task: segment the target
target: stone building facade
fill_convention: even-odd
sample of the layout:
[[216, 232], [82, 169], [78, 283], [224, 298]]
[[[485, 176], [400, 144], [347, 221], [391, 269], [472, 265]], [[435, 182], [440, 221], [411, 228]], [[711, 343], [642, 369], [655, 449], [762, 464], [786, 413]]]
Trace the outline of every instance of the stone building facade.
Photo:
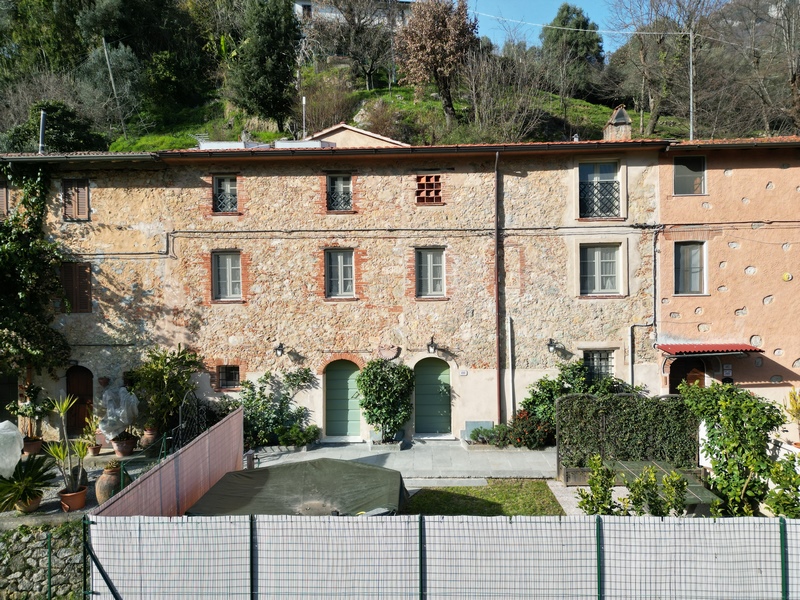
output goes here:
[[[318, 383], [299, 397], [329, 441], [366, 439], [369, 432], [353, 397], [355, 375], [366, 362], [378, 356], [404, 361], [416, 372], [415, 413], [406, 429], [406, 435], [458, 437], [466, 422], [509, 420], [531, 384], [545, 374], [554, 374], [560, 361], [583, 357], [595, 371], [644, 385], [654, 394], [668, 391], [670, 362], [656, 344], [707, 339], [684, 327], [699, 317], [697, 301], [716, 306], [716, 295], [686, 297], [669, 292], [670, 246], [694, 222], [702, 223], [710, 240], [716, 218], [700, 198], [683, 199], [680, 207], [664, 191], [671, 189], [672, 156], [685, 151], [666, 141], [606, 141], [436, 147], [412, 147], [370, 139], [361, 146], [352, 130], [335, 145], [323, 140], [269, 149], [200, 149], [154, 153], [1, 157], [8, 162], [41, 162], [54, 178], [49, 228], [72, 254], [74, 280], [83, 282], [75, 297], [84, 307], [57, 320], [73, 349], [72, 364], [59, 379], [40, 382], [53, 394], [79, 391], [89, 401], [103, 392], [98, 379], [107, 376], [116, 387], [152, 345], [187, 346], [203, 356], [208, 370], [198, 383], [203, 396], [235, 395], [241, 380], [297, 366], [311, 367]], [[722, 169], [707, 184], [722, 199], [707, 201], [733, 215], [767, 202], [765, 188], [746, 191], [752, 205], [743, 204], [741, 188]], [[796, 379], [790, 348], [782, 342], [769, 351], [785, 382]], [[768, 178], [774, 186], [787, 187], [793, 170], [776, 165]], [[65, 207], [86, 188], [86, 214], [65, 216]], [[769, 288], [744, 321], [769, 308], [766, 295], [781, 303], [782, 292]], [[744, 340], [749, 344], [765, 329], [749, 327]], [[748, 235], [765, 235], [775, 227], [748, 227]], [[755, 281], [745, 270], [741, 281]]]

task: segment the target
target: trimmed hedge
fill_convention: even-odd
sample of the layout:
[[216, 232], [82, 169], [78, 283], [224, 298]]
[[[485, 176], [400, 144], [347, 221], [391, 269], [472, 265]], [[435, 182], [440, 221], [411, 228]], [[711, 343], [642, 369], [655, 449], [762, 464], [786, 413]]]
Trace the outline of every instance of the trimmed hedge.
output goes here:
[[567, 467], [585, 467], [592, 455], [598, 454], [604, 459], [627, 460], [656, 460], [668, 462], [678, 469], [697, 466], [698, 436], [699, 422], [679, 396], [650, 397], [634, 394], [622, 394], [599, 397], [588, 394], [565, 395], [558, 399], [556, 411], [558, 453], [561, 464]]

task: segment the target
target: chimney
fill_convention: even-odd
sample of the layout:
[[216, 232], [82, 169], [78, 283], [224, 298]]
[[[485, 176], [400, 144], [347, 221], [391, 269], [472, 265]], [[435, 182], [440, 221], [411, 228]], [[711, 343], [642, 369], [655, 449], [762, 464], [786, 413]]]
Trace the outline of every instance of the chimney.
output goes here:
[[603, 129], [603, 139], [607, 141], [631, 140], [631, 120], [623, 105], [619, 105], [613, 112]]

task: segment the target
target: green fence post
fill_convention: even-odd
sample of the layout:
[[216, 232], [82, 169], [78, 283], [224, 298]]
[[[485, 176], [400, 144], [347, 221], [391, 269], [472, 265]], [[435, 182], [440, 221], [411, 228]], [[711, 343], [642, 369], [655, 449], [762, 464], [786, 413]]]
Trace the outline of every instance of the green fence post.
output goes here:
[[419, 594], [420, 600], [424, 600], [426, 597], [426, 566], [425, 543], [425, 530], [424, 517], [421, 513], [419, 516]]
[[782, 600], [789, 600], [789, 572], [788, 555], [787, 532], [785, 517], [779, 517], [781, 552], [781, 566]]
[[82, 594], [84, 598], [89, 597], [89, 575], [88, 570], [89, 570], [87, 546], [88, 544], [88, 534], [89, 520], [87, 515], [84, 515], [82, 522], [83, 525], [82, 530], [82, 539], [83, 569]]
[[52, 600], [52, 534], [49, 530], [47, 533], [47, 548], [48, 556], [47, 579], [47, 596], [48, 600]]
[[257, 552], [256, 536], [257, 534], [256, 529], [255, 516], [251, 514], [250, 517], [250, 581], [251, 599], [254, 600], [258, 597], [258, 593]]
[[602, 519], [600, 515], [596, 515], [595, 523], [596, 537], [596, 549], [597, 559], [596, 563], [597, 569], [597, 596], [598, 600], [603, 600], [604, 596], [604, 565], [603, 534]]

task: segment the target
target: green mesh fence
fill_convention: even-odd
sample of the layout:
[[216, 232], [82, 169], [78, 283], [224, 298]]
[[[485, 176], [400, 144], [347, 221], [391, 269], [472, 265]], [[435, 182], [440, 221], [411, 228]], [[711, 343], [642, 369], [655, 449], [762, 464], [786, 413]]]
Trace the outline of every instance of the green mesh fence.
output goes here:
[[349, 517], [235, 516], [183, 518], [128, 517], [92, 517], [89, 523], [90, 591], [95, 598], [405, 598], [586, 599], [800, 600], [800, 521], [762, 518], [694, 519], [603, 517]]

